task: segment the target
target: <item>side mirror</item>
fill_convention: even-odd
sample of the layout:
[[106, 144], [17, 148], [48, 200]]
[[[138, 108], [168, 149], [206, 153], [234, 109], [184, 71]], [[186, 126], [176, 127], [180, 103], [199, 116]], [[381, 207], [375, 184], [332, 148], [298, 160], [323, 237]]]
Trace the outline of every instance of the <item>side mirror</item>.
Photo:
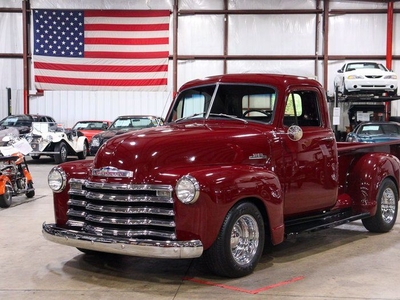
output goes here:
[[344, 70], [340, 69], [336, 72], [341, 73], [343, 73], [343, 71]]
[[294, 141], [298, 141], [302, 138], [303, 134], [303, 130], [297, 125], [291, 125], [288, 129], [287, 133], [290, 140]]

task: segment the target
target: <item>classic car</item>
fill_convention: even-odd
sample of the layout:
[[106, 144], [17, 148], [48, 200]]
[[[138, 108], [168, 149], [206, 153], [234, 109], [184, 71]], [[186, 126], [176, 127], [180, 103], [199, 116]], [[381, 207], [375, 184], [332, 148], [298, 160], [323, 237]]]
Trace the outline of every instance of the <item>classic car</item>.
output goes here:
[[76, 130], [69, 129], [65, 129], [60, 125], [52, 123], [44, 123], [32, 122], [32, 131], [25, 136], [33, 150], [28, 154], [34, 159], [38, 159], [43, 155], [53, 157], [55, 163], [59, 164], [67, 161], [68, 155], [76, 155], [80, 159], [85, 159], [87, 155], [88, 140], [82, 133]]
[[348, 133], [345, 141], [352, 142], [359, 142], [372, 143], [385, 142], [393, 140], [400, 140], [400, 123], [394, 122], [374, 121], [372, 122], [367, 122], [361, 123], [356, 126], [352, 132]]
[[146, 128], [155, 127], [163, 125], [163, 119], [159, 117], [148, 115], [126, 115], [124, 116], [120, 116], [115, 120], [113, 122], [107, 130], [100, 133], [94, 136], [93, 137], [90, 143], [89, 150], [89, 155], [95, 155], [100, 147], [102, 145], [108, 140], [113, 137], [127, 132]]
[[100, 133], [105, 130], [110, 126], [111, 122], [112, 121], [100, 120], [81, 120], [83, 121], [78, 121], [72, 128], [72, 130], [78, 130], [84, 135], [85, 135], [88, 140], [89, 144], [94, 135]]
[[12, 127], [17, 128], [21, 136], [22, 135], [29, 133], [32, 129], [32, 123], [35, 122], [47, 122], [54, 123], [55, 125], [56, 122], [52, 117], [44, 115], [28, 114], [22, 114], [18, 115], [10, 115], [6, 117], [0, 121], [0, 130]]
[[386, 68], [383, 64], [374, 62], [351, 62], [343, 65], [341, 69], [338, 70], [334, 82], [335, 92], [345, 95], [360, 93], [372, 94], [378, 96], [390, 96], [397, 95], [398, 83], [398, 79], [396, 74]]

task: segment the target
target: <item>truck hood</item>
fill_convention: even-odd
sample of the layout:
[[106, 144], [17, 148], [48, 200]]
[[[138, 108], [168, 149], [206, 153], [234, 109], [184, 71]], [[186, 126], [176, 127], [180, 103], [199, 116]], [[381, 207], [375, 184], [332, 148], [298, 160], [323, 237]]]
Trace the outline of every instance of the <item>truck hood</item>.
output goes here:
[[94, 162], [94, 169], [101, 170], [113, 169], [133, 172], [135, 182], [145, 180], [144, 177], [155, 176], [162, 171], [166, 172], [169, 168], [188, 168], [193, 170], [197, 166], [206, 166], [244, 164], [260, 164], [264, 165], [269, 156], [269, 146], [267, 134], [271, 134], [271, 128], [264, 124], [250, 126], [239, 121], [226, 121], [224, 125], [212, 120], [205, 123], [192, 122], [183, 124], [176, 124], [126, 133], [115, 137], [101, 147], [95, 157]]

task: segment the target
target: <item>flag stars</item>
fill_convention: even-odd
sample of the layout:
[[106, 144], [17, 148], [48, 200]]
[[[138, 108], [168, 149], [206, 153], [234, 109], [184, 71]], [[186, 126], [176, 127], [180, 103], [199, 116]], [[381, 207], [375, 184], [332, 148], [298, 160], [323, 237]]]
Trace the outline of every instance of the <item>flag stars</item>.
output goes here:
[[83, 15], [80, 11], [57, 10], [34, 10], [34, 44], [35, 54], [41, 55], [74, 57], [83, 56], [84, 51], [84, 28]]

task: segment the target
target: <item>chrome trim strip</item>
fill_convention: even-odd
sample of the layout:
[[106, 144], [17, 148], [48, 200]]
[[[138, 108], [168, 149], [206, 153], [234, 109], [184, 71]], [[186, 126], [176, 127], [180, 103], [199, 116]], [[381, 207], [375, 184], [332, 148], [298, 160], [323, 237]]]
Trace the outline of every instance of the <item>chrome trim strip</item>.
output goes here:
[[[175, 222], [173, 221], [168, 221], [156, 220], [148, 218], [136, 218], [136, 219], [128, 217], [129, 218], [108, 217], [104, 216], [92, 215], [88, 214], [85, 218], [86, 221], [93, 222], [100, 224], [124, 225], [147, 225], [167, 227], [171, 227], [171, 228], [175, 227]], [[70, 215], [68, 209], [67, 215]]]
[[93, 189], [98, 189], [119, 190], [132, 190], [139, 191], [137, 190], [157, 191], [159, 190], [164, 191], [168, 191], [172, 192], [173, 191], [173, 187], [169, 185], [162, 185], [140, 184], [142, 185], [134, 184], [123, 184], [107, 183], [91, 182], [87, 181], [83, 184], [87, 187]]
[[168, 232], [164, 231], [157, 231], [145, 229], [144, 230], [120, 229], [110, 229], [88, 225], [83, 228], [87, 234], [95, 234], [96, 236], [100, 236], [125, 237], [129, 237], [127, 238], [141, 236], [142, 239], [144, 236], [153, 237], [157, 237], [165, 239], [171, 239], [175, 241], [176, 237], [175, 233]]
[[86, 207], [87, 203], [88, 202], [83, 200], [69, 199], [67, 203], [70, 207], [71, 206]]
[[146, 240], [112, 237], [101, 237], [76, 231], [56, 227], [55, 224], [49, 224], [43, 223], [42, 228], [42, 235], [48, 240], [56, 243], [89, 250], [142, 257], [181, 259], [182, 258], [193, 258], [200, 257], [203, 252], [203, 246], [200, 240], [180, 241], [164, 241]]
[[144, 206], [140, 207], [135, 207], [127, 206], [129, 207], [111, 206], [107, 206], [91, 204], [86, 205], [86, 210], [105, 213], [129, 214], [150, 214], [155, 215], [174, 216], [174, 212], [173, 209], [168, 209], [149, 207]]
[[87, 192], [84, 196], [89, 199], [96, 200], [108, 201], [123, 202], [141, 202], [162, 203], [173, 203], [173, 199], [168, 197], [161, 197], [141, 196], [127, 195], [113, 194], [106, 194], [94, 192]]

